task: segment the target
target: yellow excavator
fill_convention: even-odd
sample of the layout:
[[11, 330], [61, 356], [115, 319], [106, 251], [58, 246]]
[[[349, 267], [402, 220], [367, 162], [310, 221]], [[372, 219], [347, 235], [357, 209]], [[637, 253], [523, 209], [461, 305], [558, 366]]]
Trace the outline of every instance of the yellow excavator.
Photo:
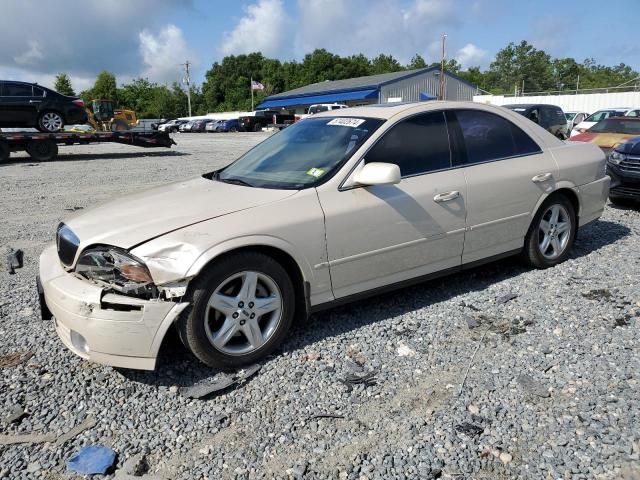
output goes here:
[[93, 100], [91, 108], [86, 108], [88, 117], [88, 123], [97, 131], [125, 131], [137, 126], [138, 122], [137, 116], [135, 111], [122, 109], [114, 109], [113, 101], [107, 100]]

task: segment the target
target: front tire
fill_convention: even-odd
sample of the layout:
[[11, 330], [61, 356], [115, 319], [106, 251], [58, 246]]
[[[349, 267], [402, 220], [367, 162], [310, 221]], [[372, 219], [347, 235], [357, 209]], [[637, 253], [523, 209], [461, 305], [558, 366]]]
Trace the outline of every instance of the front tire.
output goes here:
[[41, 114], [38, 118], [37, 125], [38, 130], [44, 133], [56, 133], [62, 130], [64, 126], [64, 120], [62, 116], [58, 112], [52, 111], [46, 111]]
[[535, 216], [525, 238], [523, 254], [525, 261], [532, 266], [541, 269], [552, 267], [564, 261], [568, 258], [576, 236], [577, 228], [576, 214], [572, 203], [566, 196], [559, 194], [553, 194], [544, 201]]
[[200, 361], [214, 368], [230, 369], [256, 362], [274, 350], [286, 337], [294, 317], [295, 307], [295, 296], [292, 282], [285, 269], [271, 257], [257, 252], [245, 252], [228, 256], [216, 262], [196, 280], [191, 291], [192, 305], [178, 323], [179, 334], [183, 342]]

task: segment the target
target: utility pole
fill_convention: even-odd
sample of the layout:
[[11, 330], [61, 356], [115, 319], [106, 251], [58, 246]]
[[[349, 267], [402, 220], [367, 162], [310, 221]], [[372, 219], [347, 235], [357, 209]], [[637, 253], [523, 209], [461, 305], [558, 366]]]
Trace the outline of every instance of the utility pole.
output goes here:
[[446, 33], [442, 35], [442, 49], [441, 60], [440, 83], [440, 100], [445, 100], [445, 72], [444, 68], [445, 62], [445, 43], [447, 35]]
[[184, 64], [180, 64], [182, 65], [184, 70], [183, 83], [185, 83], [187, 87], [188, 112], [188, 116], [191, 117], [192, 115], [191, 107], [190, 88], [190, 62], [187, 60]]

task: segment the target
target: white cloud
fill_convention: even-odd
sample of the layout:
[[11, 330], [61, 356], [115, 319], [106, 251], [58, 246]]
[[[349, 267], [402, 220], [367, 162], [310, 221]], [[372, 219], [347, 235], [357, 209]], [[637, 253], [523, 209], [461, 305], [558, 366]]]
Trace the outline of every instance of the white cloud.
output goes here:
[[79, 91], [92, 85], [97, 74], [105, 69], [114, 73], [120, 83], [140, 74], [150, 66], [142, 63], [139, 33], [146, 29], [160, 29], [167, 14], [179, 9], [183, 12], [189, 8], [189, 0], [174, 1], [140, 0], [67, 0], [60, 2], [34, 0], [0, 1], [0, 77], [36, 81], [46, 86], [52, 86], [55, 73], [62, 72], [69, 74], [75, 90]]
[[459, 9], [449, 0], [411, 0], [408, 4], [401, 0], [384, 0], [373, 2], [362, 0], [341, 1], [337, 0], [299, 0], [298, 7], [300, 14], [296, 36], [296, 55], [300, 56], [316, 48], [325, 48], [332, 52], [343, 55], [362, 53], [370, 57], [381, 53], [392, 54], [402, 63], [407, 63], [415, 53], [420, 53], [429, 62], [439, 59], [440, 36], [448, 29], [454, 29], [460, 26], [462, 22]]
[[139, 34], [140, 48], [140, 52], [145, 67], [143, 75], [156, 82], [168, 82], [179, 81], [182, 75], [182, 71], [180, 65], [189, 59], [193, 61], [193, 55], [190, 51], [185, 40], [181, 29], [171, 24], [163, 27], [156, 36], [148, 30], [144, 30]]
[[223, 55], [232, 55], [260, 51], [266, 56], [280, 56], [290, 53], [290, 31], [293, 26], [290, 18], [286, 12], [282, 0], [260, 0], [255, 4], [244, 7], [245, 15], [238, 22], [234, 29], [230, 32], [224, 32], [223, 41], [220, 51]]
[[456, 52], [455, 58], [465, 69], [474, 66], [486, 67], [489, 60], [488, 52], [471, 43], [470, 42]]
[[15, 63], [19, 65], [27, 65], [34, 64], [43, 59], [43, 55], [40, 46], [39, 42], [36, 40], [31, 40], [28, 42], [29, 48], [26, 52], [14, 57]]

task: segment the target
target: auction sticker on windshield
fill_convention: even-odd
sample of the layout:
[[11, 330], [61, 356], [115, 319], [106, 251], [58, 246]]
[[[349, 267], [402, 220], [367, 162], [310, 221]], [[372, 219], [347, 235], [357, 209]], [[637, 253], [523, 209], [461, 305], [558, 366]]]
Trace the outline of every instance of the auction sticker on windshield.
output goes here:
[[314, 177], [317, 178], [321, 177], [325, 172], [325, 170], [321, 168], [317, 168], [313, 167], [306, 172], [306, 174]]
[[335, 118], [327, 123], [327, 125], [342, 126], [346, 126], [355, 128], [359, 126], [366, 121], [364, 119], [352, 118], [342, 117], [340, 118]]

